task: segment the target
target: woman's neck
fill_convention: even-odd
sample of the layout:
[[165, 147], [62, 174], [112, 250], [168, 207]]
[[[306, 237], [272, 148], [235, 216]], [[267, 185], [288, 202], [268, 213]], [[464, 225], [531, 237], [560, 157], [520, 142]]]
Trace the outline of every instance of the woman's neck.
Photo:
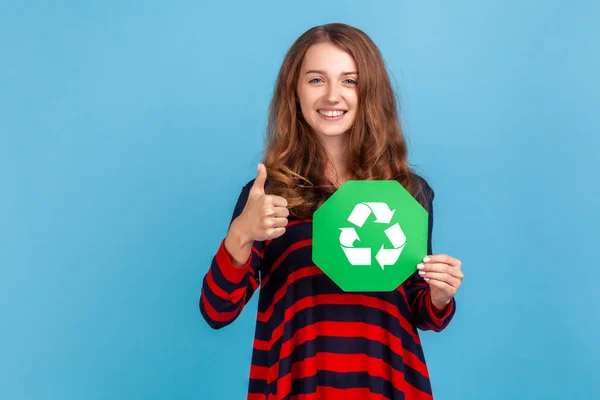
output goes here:
[[338, 135], [340, 136], [328, 137], [323, 138], [323, 144], [329, 156], [329, 158], [325, 173], [327, 178], [336, 186], [341, 186], [343, 183], [352, 178], [347, 166], [347, 143], [348, 135]]

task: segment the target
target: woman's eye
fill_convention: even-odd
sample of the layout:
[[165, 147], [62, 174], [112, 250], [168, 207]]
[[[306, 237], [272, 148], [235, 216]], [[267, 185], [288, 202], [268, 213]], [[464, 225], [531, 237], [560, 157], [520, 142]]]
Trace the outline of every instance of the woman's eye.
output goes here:
[[[347, 82], [352, 85], [356, 85], [357, 84], [356, 80], [352, 79], [347, 79], [343, 81], [346, 82]], [[322, 79], [320, 78], [314, 78], [310, 80], [309, 83], [317, 82], [318, 81], [322, 81]]]

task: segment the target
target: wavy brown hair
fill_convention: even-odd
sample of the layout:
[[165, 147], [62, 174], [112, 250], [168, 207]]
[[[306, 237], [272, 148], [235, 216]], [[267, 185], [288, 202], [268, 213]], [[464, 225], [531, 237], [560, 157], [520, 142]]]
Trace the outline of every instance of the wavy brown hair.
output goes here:
[[395, 97], [382, 55], [372, 40], [363, 31], [345, 24], [334, 23], [311, 28], [298, 38], [285, 56], [277, 78], [269, 111], [264, 162], [268, 172], [266, 191], [286, 198], [291, 216], [299, 218], [310, 218], [312, 214], [338, 188], [324, 175], [329, 157], [322, 143], [302, 116], [296, 92], [300, 70], [305, 53], [310, 46], [318, 43], [329, 42], [351, 55], [354, 59], [358, 70], [358, 108], [355, 121], [348, 133], [348, 169], [355, 178], [361, 180], [397, 180], [427, 209], [426, 201], [423, 195], [424, 184], [411, 169], [408, 162], [406, 142], [400, 124]]

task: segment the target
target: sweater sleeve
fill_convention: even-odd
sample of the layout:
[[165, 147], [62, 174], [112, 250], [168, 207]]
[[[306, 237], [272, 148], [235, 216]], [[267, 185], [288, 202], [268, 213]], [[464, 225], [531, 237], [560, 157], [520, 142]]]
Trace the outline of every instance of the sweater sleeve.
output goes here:
[[[199, 302], [200, 313], [212, 329], [220, 329], [232, 323], [240, 314], [260, 284], [259, 279], [259, 272], [263, 257], [264, 247], [264, 242], [254, 242], [251, 253], [245, 264], [240, 267], [235, 266], [232, 259], [225, 246], [225, 238], [223, 238], [213, 258], [210, 266], [203, 280]], [[240, 215], [244, 208], [253, 182], [251, 180], [242, 190], [237, 200], [229, 226]]]
[[[439, 332], [446, 328], [455, 314], [456, 308], [456, 300], [453, 298], [444, 311], [440, 314], [435, 314], [431, 300], [429, 284], [419, 275], [417, 271], [407, 279], [404, 284], [405, 291], [408, 303], [412, 313], [415, 325], [422, 330], [430, 330]], [[428, 237], [427, 254], [432, 255], [433, 204], [434, 192], [424, 179], [420, 179], [422, 184], [428, 210]]]

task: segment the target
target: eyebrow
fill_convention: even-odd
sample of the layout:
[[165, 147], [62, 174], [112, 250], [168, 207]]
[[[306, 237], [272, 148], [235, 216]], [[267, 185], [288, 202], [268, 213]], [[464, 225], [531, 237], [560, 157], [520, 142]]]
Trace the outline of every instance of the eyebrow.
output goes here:
[[[327, 74], [323, 71], [319, 70], [310, 70], [305, 73], [306, 74], [314, 73], [317, 74], [325, 75]], [[358, 72], [352, 71], [350, 72], [343, 72], [342, 71], [341, 76], [354, 75], [358, 75]]]

